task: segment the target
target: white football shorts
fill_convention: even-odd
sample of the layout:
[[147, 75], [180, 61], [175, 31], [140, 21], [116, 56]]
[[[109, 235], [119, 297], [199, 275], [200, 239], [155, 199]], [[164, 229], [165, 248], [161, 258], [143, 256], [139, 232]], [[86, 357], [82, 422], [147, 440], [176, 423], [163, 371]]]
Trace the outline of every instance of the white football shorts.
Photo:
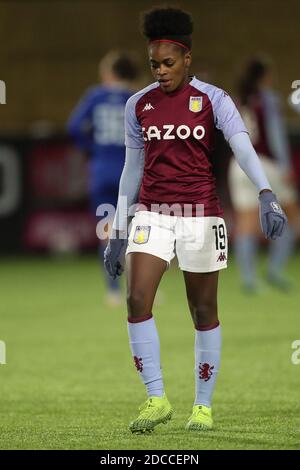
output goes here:
[[[230, 162], [229, 171], [229, 188], [233, 206], [237, 210], [250, 210], [258, 207], [258, 195], [256, 187], [242, 170], [234, 158], [232, 158]], [[273, 191], [276, 195], [279, 203], [284, 206], [296, 202], [297, 196], [293, 187], [289, 186], [282, 176], [282, 172], [278, 164], [270, 159], [260, 154], [260, 159], [264, 170], [269, 181]]]
[[149, 211], [137, 211], [133, 219], [131, 226], [126, 254], [137, 252], [147, 253], [163, 259], [169, 264], [176, 254], [178, 259], [179, 267], [182, 271], [205, 273], [219, 270], [227, 267], [227, 255], [228, 249], [226, 225], [223, 219], [219, 217], [194, 217], [172, 216]]

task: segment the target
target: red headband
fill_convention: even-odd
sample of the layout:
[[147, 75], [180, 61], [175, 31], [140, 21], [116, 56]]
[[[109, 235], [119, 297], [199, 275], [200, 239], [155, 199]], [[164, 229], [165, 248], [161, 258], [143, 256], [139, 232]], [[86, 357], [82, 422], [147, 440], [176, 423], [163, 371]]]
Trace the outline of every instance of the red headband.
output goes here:
[[180, 42], [168, 39], [155, 39], [157, 40], [153, 40], [149, 41], [149, 45], [150, 44], [157, 42], [166, 42], [175, 44], [181, 47], [182, 47], [188, 51], [190, 51], [190, 48], [184, 44]]

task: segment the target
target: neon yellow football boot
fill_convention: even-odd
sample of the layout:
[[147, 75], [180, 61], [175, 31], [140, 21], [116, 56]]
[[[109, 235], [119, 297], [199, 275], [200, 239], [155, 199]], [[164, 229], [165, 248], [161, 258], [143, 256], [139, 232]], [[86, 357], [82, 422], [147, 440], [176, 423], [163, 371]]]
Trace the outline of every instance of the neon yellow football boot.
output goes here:
[[193, 408], [192, 414], [190, 417], [186, 426], [186, 429], [192, 431], [207, 430], [212, 429], [213, 425], [212, 412], [211, 408], [207, 407], [203, 405], [194, 405]]
[[174, 411], [168, 400], [165, 395], [162, 397], [149, 397], [145, 403], [139, 408], [140, 414], [135, 420], [130, 423], [129, 428], [132, 433], [139, 433], [152, 432], [157, 425], [161, 423], [167, 423], [171, 418]]

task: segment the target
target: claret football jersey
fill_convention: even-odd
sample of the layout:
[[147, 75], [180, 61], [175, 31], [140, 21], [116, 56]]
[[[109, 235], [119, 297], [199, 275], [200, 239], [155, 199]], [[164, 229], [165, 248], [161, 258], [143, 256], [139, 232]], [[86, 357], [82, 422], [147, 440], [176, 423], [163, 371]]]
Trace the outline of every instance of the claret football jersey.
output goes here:
[[167, 94], [162, 91], [158, 82], [152, 84], [135, 94], [127, 101], [125, 113], [125, 143], [128, 148], [145, 148], [145, 161], [144, 172], [139, 195], [139, 202], [150, 210], [153, 205], [166, 204], [171, 205], [175, 203], [183, 207], [186, 203], [196, 208], [196, 204], [204, 204], [204, 216], [220, 216], [222, 212], [216, 190], [215, 179], [212, 173], [211, 156], [214, 146], [215, 133], [217, 129], [222, 131], [227, 141], [236, 133], [247, 131], [239, 112], [228, 94], [221, 89], [201, 81], [194, 76], [190, 82], [184, 85], [181, 89]]

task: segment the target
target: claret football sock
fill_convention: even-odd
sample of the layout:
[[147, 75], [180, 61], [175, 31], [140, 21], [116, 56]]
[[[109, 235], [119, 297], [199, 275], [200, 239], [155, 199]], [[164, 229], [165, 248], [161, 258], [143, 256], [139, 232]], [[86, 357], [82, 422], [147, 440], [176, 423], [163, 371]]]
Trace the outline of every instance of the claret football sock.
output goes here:
[[203, 405], [209, 407], [211, 406], [211, 401], [220, 364], [221, 344], [221, 328], [218, 321], [217, 323], [204, 327], [200, 327], [195, 332], [195, 400], [194, 405]]
[[162, 397], [164, 394], [164, 389], [160, 364], [160, 346], [159, 339], [154, 319], [151, 314], [144, 317], [136, 318], [128, 317], [128, 332], [131, 350], [135, 366], [143, 382], [146, 386], [148, 395], [150, 397]]

